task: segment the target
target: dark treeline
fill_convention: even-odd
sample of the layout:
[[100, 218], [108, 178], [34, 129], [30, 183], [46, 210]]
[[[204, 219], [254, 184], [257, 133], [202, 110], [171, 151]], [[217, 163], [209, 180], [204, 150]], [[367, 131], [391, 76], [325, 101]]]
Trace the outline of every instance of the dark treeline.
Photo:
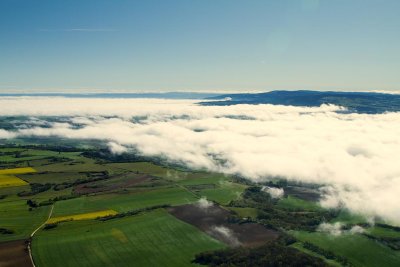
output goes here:
[[139, 214], [143, 212], [149, 211], [162, 208], [167, 208], [171, 206], [172, 205], [166, 204], [162, 204], [164, 205], [156, 205], [144, 208], [142, 208], [126, 212], [118, 213], [114, 215], [109, 215], [102, 217], [97, 218], [98, 220], [103, 221], [107, 221], [113, 219], [121, 218], [129, 216], [133, 216]]
[[18, 193], [17, 195], [21, 197], [30, 196], [32, 196], [38, 194], [42, 192], [48, 191], [52, 186], [54, 184], [48, 183], [44, 184], [36, 183], [30, 183], [31, 191], [23, 191]]
[[320, 223], [321, 223], [335, 217], [337, 212], [333, 211], [316, 211], [310, 212], [308, 211], [290, 212], [276, 205], [278, 200], [272, 199], [268, 193], [263, 192], [259, 186], [253, 186], [246, 189], [242, 195], [242, 199], [230, 202], [230, 206], [239, 207], [249, 207], [258, 209], [257, 221], [262, 224], [272, 229], [301, 230], [312, 231], [316, 229]]
[[305, 242], [303, 245], [303, 247], [318, 254], [323, 256], [327, 259], [333, 260], [339, 262], [341, 265], [346, 266], [352, 266], [346, 258], [339, 256], [330, 251], [325, 250], [309, 242]]
[[258, 266], [269, 267], [300, 267], [304, 266], [315, 267], [323, 267], [328, 266], [323, 260], [309, 255], [287, 246], [289, 244], [284, 241], [280, 240], [275, 242], [271, 242], [257, 248], [244, 248], [244, 247], [207, 252], [201, 253], [195, 256], [194, 263], [211, 266], [226, 267]]

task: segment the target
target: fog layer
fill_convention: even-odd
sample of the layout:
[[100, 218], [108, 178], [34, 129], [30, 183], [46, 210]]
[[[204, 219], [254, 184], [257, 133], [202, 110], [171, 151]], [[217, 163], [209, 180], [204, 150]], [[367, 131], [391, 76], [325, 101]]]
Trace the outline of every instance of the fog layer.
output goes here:
[[[325, 197], [320, 204], [327, 207], [343, 206], [353, 211], [369, 216], [379, 216], [400, 225], [400, 113], [377, 114], [379, 115], [336, 113], [342, 108], [326, 105], [316, 108], [264, 105], [241, 105], [218, 107], [204, 107], [187, 100], [101, 99], [36, 98], [19, 97], [0, 99], [0, 116], [26, 115], [30, 117], [27, 127], [21, 127], [13, 131], [0, 130], [0, 138], [12, 138], [18, 136], [54, 136], [83, 139], [95, 138], [107, 142], [114, 153], [122, 153], [134, 148], [148, 156], [163, 156], [173, 161], [179, 161], [191, 167], [240, 174], [252, 180], [259, 181], [279, 176], [292, 180], [322, 184]], [[50, 122], [44, 116], [67, 116], [66, 122], [60, 123]]]

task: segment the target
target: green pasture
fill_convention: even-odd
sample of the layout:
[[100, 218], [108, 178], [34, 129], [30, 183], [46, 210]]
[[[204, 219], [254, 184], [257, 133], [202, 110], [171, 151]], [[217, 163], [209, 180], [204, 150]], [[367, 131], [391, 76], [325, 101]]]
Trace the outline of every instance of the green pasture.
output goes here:
[[40, 225], [47, 219], [50, 208], [50, 206], [41, 207], [29, 211], [25, 200], [20, 199], [16, 197], [8, 197], [0, 201], [0, 228], [4, 228], [15, 231], [13, 234], [0, 234], [0, 241], [5, 241], [23, 239], [28, 238], [34, 229], [35, 229]]
[[34, 239], [32, 244], [34, 261], [38, 267], [55, 266], [143, 266], [192, 266], [191, 261], [197, 253], [209, 250], [216, 250], [224, 247], [224, 245], [205, 234], [196, 228], [177, 219], [163, 210], [158, 210], [144, 214], [103, 222], [93, 221], [86, 221], [65, 223], [54, 229], [40, 231]]
[[336, 218], [333, 219], [332, 222], [339, 222], [347, 224], [357, 224], [364, 223], [366, 222], [366, 218], [363, 216], [358, 214], [352, 213], [347, 210], [341, 210]]
[[[78, 152], [59, 152], [47, 150], [33, 149], [28, 149], [12, 148], [8, 149], [2, 148], [4, 149], [0, 149], [0, 162], [10, 163], [23, 162], [48, 158], [50, 157], [54, 157], [74, 159], [78, 158], [80, 153]], [[14, 154], [7, 154], [12, 153]]]
[[240, 184], [224, 181], [226, 182], [219, 183], [217, 187], [213, 189], [206, 189], [199, 191], [199, 195], [203, 196], [210, 200], [214, 201], [222, 205], [227, 205], [230, 201], [238, 199], [243, 192], [246, 188], [247, 186]]
[[367, 228], [367, 233], [373, 236], [380, 238], [400, 238], [400, 231], [397, 231], [392, 229], [376, 226], [368, 229]]
[[80, 157], [73, 161], [62, 162], [45, 165], [34, 167], [39, 172], [54, 172], [58, 173], [63, 172], [69, 173], [90, 172], [100, 172], [107, 171], [111, 174], [123, 173], [124, 171], [119, 170], [110, 166], [106, 166], [101, 164], [97, 164], [95, 160], [83, 157]]
[[256, 208], [252, 208], [232, 207], [227, 207], [228, 209], [233, 211], [238, 214], [239, 217], [244, 218], [249, 217], [253, 219], [256, 219], [258, 214], [258, 210]]
[[362, 235], [356, 234], [343, 234], [339, 236], [335, 236], [325, 233], [314, 232], [292, 231], [291, 234], [301, 242], [309, 242], [325, 250], [333, 252], [336, 255], [347, 258], [354, 266], [377, 267], [375, 266], [395, 267], [400, 266], [400, 251], [395, 251], [381, 244]]
[[278, 203], [278, 207], [291, 211], [320, 211], [323, 209], [318, 203], [301, 199], [293, 196], [287, 196], [287, 197], [280, 199]]
[[183, 171], [172, 168], [162, 166], [149, 162], [135, 162], [133, 163], [112, 163], [105, 165], [122, 170], [143, 173], [163, 178], [168, 180], [175, 181], [180, 182], [178, 181], [185, 180], [203, 178], [209, 177], [214, 178], [215, 174], [212, 174], [204, 172], [200, 172], [194, 171], [196, 172]]
[[69, 182], [73, 182], [79, 179], [87, 179], [87, 177], [84, 173], [74, 172], [47, 172], [43, 173], [38, 173], [19, 175], [18, 176], [24, 180], [30, 183], [38, 183], [42, 184], [51, 183], [57, 184], [58, 183]]
[[335, 267], [339, 267], [343, 266], [339, 263], [333, 260], [327, 259], [323, 256], [305, 248], [303, 246], [301, 242], [297, 242], [291, 245], [290, 246], [298, 250], [315, 257], [320, 258], [326, 262], [329, 266]]
[[165, 204], [176, 205], [192, 203], [198, 199], [195, 196], [183, 188], [177, 187], [169, 187], [171, 188], [154, 189], [140, 192], [120, 194], [104, 194], [93, 196], [83, 196], [78, 198], [56, 202], [53, 215], [56, 216], [60, 216], [90, 212], [110, 209], [115, 210], [118, 212], [124, 212], [141, 208]]

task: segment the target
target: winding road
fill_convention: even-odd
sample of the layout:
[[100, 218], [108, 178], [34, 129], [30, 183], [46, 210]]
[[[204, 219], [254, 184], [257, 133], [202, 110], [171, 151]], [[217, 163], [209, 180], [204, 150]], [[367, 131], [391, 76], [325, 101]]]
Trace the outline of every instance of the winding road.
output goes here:
[[38, 230], [42, 228], [51, 217], [53, 212], [54, 206], [55, 205], [52, 205], [48, 216], [47, 220], [45, 221], [37, 228], [31, 233], [30, 238], [28, 245], [28, 250], [30, 259], [33, 267], [37, 267], [36, 266], [33, 259], [31, 249], [31, 243], [34, 236]]

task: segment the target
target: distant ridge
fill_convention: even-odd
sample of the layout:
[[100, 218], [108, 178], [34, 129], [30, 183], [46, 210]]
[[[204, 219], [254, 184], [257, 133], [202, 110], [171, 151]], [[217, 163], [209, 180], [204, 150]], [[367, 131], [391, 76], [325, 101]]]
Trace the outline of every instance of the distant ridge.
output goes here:
[[0, 97], [21, 97], [25, 96], [30, 97], [56, 97], [79, 98], [141, 98], [176, 99], [206, 99], [212, 97], [216, 97], [220, 94], [214, 93], [210, 93], [188, 92], [166, 92], [164, 93], [0, 93]]
[[298, 91], [274, 91], [263, 93], [228, 94], [220, 95], [217, 97], [211, 97], [206, 101], [201, 102], [200, 105], [213, 106], [218, 106], [242, 104], [268, 104], [315, 107], [324, 104], [332, 104], [344, 107], [348, 109], [348, 112], [374, 114], [388, 112], [396, 112], [400, 111], [400, 94], [392, 94], [372, 92], [352, 92], [316, 91], [300, 90]]

